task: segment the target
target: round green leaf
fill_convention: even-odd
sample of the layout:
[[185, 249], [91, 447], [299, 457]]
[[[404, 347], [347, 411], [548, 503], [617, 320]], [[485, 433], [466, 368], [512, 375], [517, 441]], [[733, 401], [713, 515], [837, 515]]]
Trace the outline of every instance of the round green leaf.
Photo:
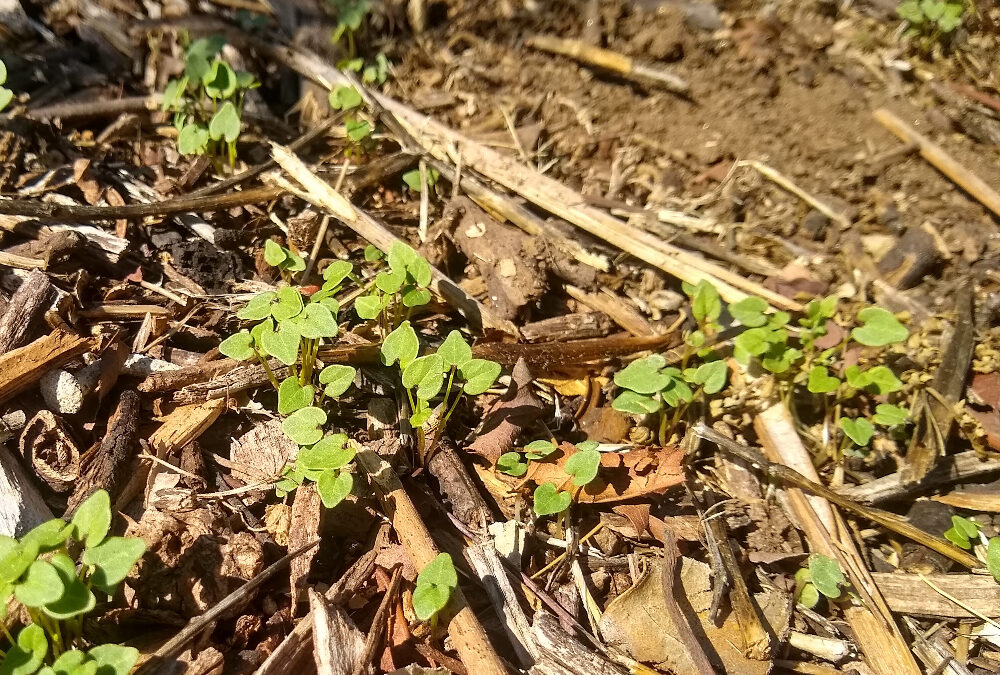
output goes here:
[[827, 368], [821, 365], [815, 365], [810, 370], [807, 384], [807, 388], [810, 393], [821, 394], [829, 393], [837, 390], [841, 381], [837, 378], [829, 375]]
[[452, 330], [438, 349], [437, 352], [443, 359], [446, 366], [461, 366], [472, 360], [473, 356], [472, 350], [468, 343], [464, 340], [460, 332], [456, 330]]
[[328, 287], [333, 288], [340, 284], [343, 280], [353, 273], [353, 265], [347, 261], [337, 260], [328, 265], [323, 272], [324, 284], [324, 288]]
[[322, 472], [317, 481], [317, 491], [323, 503], [326, 508], [333, 508], [349, 495], [353, 487], [353, 475], [347, 471], [337, 471], [333, 469], [329, 469]]
[[[64, 590], [62, 597], [58, 600], [45, 606], [42, 610], [50, 617], [61, 620], [84, 614], [92, 610], [96, 604], [96, 599], [93, 593], [80, 580], [76, 574], [75, 562], [64, 553], [56, 553], [50, 561], [59, 574]], [[96, 549], [86, 549], [91, 551]]]
[[296, 465], [306, 469], [339, 469], [347, 465], [354, 459], [356, 452], [352, 447], [346, 445], [348, 438], [343, 434], [329, 434], [310, 447], [301, 448], [296, 459]]
[[550, 441], [544, 439], [540, 439], [531, 442], [525, 446], [526, 458], [532, 460], [542, 459], [554, 452], [558, 447]]
[[828, 598], [834, 599], [841, 596], [841, 586], [846, 584], [846, 580], [838, 562], [833, 558], [819, 554], [815, 554], [810, 558], [808, 567], [811, 575], [812, 581], [818, 591]]
[[635, 360], [623, 369], [615, 374], [614, 381], [618, 387], [630, 390], [638, 394], [653, 394], [658, 392], [669, 385], [671, 381], [670, 376], [660, 371], [667, 363], [662, 356], [654, 354], [644, 358]]
[[356, 369], [352, 366], [337, 364], [332, 364], [323, 368], [319, 375], [319, 380], [321, 384], [326, 385], [324, 391], [325, 395], [332, 398], [336, 398], [344, 394], [354, 381], [356, 374]]
[[87, 655], [77, 649], [73, 649], [62, 653], [55, 661], [52, 665], [51, 669], [57, 675], [69, 675], [74, 672], [76, 668], [83, 664], [87, 660]]
[[694, 383], [702, 386], [705, 393], [711, 395], [719, 392], [725, 387], [728, 373], [728, 369], [724, 360], [706, 362], [697, 368], [694, 375]]
[[345, 119], [345, 128], [348, 138], [352, 141], [357, 142], [369, 136], [371, 132], [371, 126], [369, 122], [365, 120]]
[[309, 303], [299, 315], [290, 320], [296, 331], [303, 337], [309, 339], [329, 338], [337, 336], [339, 329], [336, 319], [331, 311], [323, 305], [318, 303]]
[[34, 541], [38, 546], [39, 553], [43, 553], [60, 548], [64, 545], [69, 537], [74, 536], [75, 527], [60, 519], [52, 519], [37, 526], [24, 535], [21, 541]]
[[412, 261], [418, 257], [416, 251], [408, 245], [400, 241], [396, 241], [390, 249], [388, 257], [389, 266], [393, 271], [405, 272]]
[[876, 413], [872, 416], [873, 421], [881, 425], [889, 427], [906, 423], [910, 412], [905, 408], [891, 404], [878, 404], [876, 407]]
[[423, 585], [418, 585], [414, 591], [412, 598], [414, 610], [418, 618], [422, 621], [428, 621], [438, 612], [444, 608], [447, 604], [451, 594], [451, 588], [428, 584]]
[[349, 110], [360, 106], [363, 100], [360, 94], [354, 87], [346, 86], [339, 86], [330, 92], [329, 97], [329, 102], [332, 108], [336, 110]]
[[48, 652], [48, 642], [44, 630], [38, 624], [30, 624], [22, 629], [17, 638], [17, 643], [9, 648], [0, 666], [0, 675], [31, 675], [38, 670]]
[[451, 557], [449, 553], [438, 553], [436, 557], [421, 570], [417, 577], [417, 582], [418, 586], [428, 584], [448, 588], [453, 588], [458, 586], [458, 576]]
[[377, 288], [385, 293], [393, 294], [399, 291], [405, 282], [406, 278], [405, 270], [394, 270], [380, 272], [376, 277], [375, 284]]
[[307, 407], [292, 413], [283, 423], [283, 429], [286, 435], [298, 444], [303, 446], [316, 444], [323, 436], [323, 427], [327, 420], [327, 413], [317, 407]]
[[840, 427], [849, 438], [857, 445], [862, 447], [866, 446], [871, 439], [874, 433], [874, 428], [870, 421], [865, 418], [861, 418], [853, 419], [844, 417], [840, 419]]
[[0, 582], [14, 584], [25, 573], [38, 556], [39, 550], [38, 541], [21, 541], [6, 553], [0, 560]]
[[526, 475], [528, 464], [522, 461], [520, 453], [514, 452], [503, 453], [498, 459], [496, 466], [498, 470], [505, 474], [515, 477], [520, 477]]
[[7, 107], [13, 99], [14, 95], [13, 91], [8, 88], [0, 86], [0, 112]]
[[265, 241], [264, 252], [264, 258], [266, 263], [271, 266], [275, 267], [279, 266], [287, 260], [290, 252], [273, 240], [269, 239]]
[[180, 131], [178, 135], [177, 144], [178, 151], [184, 155], [197, 155], [204, 154], [209, 138], [209, 130], [202, 125], [195, 123], [188, 123]]
[[85, 542], [88, 549], [101, 543], [109, 532], [112, 518], [111, 505], [109, 494], [104, 490], [97, 490], [82, 503], [74, 513], [71, 523], [75, 529], [75, 539]]
[[240, 134], [241, 126], [240, 116], [232, 102], [226, 101], [222, 106], [213, 116], [209, 124], [209, 131], [210, 137], [214, 140], [225, 140], [228, 144], [236, 141]]
[[366, 262], [374, 262], [385, 257], [385, 254], [378, 248], [370, 244], [364, 248], [364, 257]]
[[721, 313], [721, 300], [717, 290], [710, 282], [703, 280], [695, 286], [685, 285], [685, 290], [690, 296], [692, 300], [692, 314], [697, 321], [714, 321], [718, 319]]
[[798, 602], [808, 608], [812, 609], [819, 603], [820, 595], [815, 585], [811, 582], [803, 585], [798, 594]]
[[35, 560], [28, 569], [23, 581], [14, 587], [14, 595], [25, 607], [37, 608], [56, 601], [60, 599], [64, 591], [61, 579], [55, 567], [49, 562], [42, 560]]
[[472, 359], [459, 366], [458, 371], [459, 375], [465, 382], [463, 389], [468, 395], [478, 395], [484, 393], [495, 383], [501, 372], [501, 367], [498, 363], [484, 359]]
[[418, 286], [425, 287], [431, 283], [432, 277], [432, 270], [427, 260], [421, 256], [415, 254], [413, 259], [407, 265], [407, 271], [412, 279], [415, 281]]
[[662, 408], [662, 402], [655, 398], [637, 393], [629, 390], [625, 390], [615, 398], [612, 404], [612, 409], [622, 412], [640, 415], [654, 413], [658, 411]]
[[2, 60], [0, 60], [0, 85], [5, 84], [8, 76], [8, 72], [6, 66]]
[[241, 331], [222, 341], [218, 346], [220, 353], [226, 357], [242, 361], [248, 360], [254, 357], [253, 343], [253, 339], [251, 335], [248, 331]]
[[114, 644], [103, 644], [91, 648], [87, 655], [97, 663], [97, 675], [129, 675], [139, 656], [139, 651], [133, 647]]
[[361, 296], [355, 299], [354, 306], [356, 312], [359, 318], [366, 320], [372, 320], [378, 317], [378, 316], [387, 305], [380, 294], [377, 293], [365, 296]]
[[300, 336], [294, 326], [287, 324], [280, 324], [277, 331], [267, 327], [261, 332], [261, 344], [268, 354], [273, 355], [286, 365], [292, 365], [296, 363], [298, 356]]
[[748, 328], [759, 327], [765, 325], [768, 319], [765, 313], [769, 306], [767, 302], [761, 298], [752, 296], [727, 306], [732, 317]]
[[1000, 537], [993, 537], [988, 541], [986, 560], [988, 570], [999, 584], [1000, 582]]
[[863, 345], [877, 347], [904, 341], [909, 335], [908, 329], [900, 323], [892, 313], [880, 307], [867, 307], [858, 312], [858, 318], [864, 325], [854, 328], [851, 333], [852, 338]]
[[571, 496], [569, 492], [559, 492], [555, 484], [548, 482], [537, 487], [533, 494], [534, 511], [537, 516], [542, 516], [560, 513], [569, 507], [571, 500]]
[[275, 320], [280, 323], [288, 319], [295, 317], [301, 313], [304, 307], [301, 293], [295, 288], [286, 286], [281, 288], [277, 292], [275, 301], [271, 306], [271, 313]]
[[435, 353], [417, 358], [407, 365], [402, 374], [402, 385], [409, 389], [416, 387], [416, 394], [417, 398], [427, 401], [434, 397], [440, 390], [443, 384], [444, 370], [444, 362], [440, 355]]
[[385, 365], [393, 365], [397, 360], [403, 370], [418, 356], [419, 343], [415, 332], [408, 321], [403, 321], [397, 328], [387, 335], [380, 349], [381, 362]]
[[[237, 77], [232, 68], [226, 62], [216, 59], [203, 77], [205, 91], [209, 97], [215, 99], [223, 99], [228, 98], [234, 94], [237, 88]], [[236, 114], [235, 106], [228, 100], [223, 106], [229, 105], [233, 110]], [[239, 118], [237, 113], [236, 117], [238, 135]], [[217, 140], [223, 136], [212, 135]]]
[[590, 450], [579, 450], [569, 457], [566, 462], [564, 467], [566, 472], [573, 477], [573, 482], [575, 486], [580, 487], [588, 484], [596, 478], [601, 462], [601, 453], [596, 450], [592, 449]]
[[315, 392], [313, 386], [309, 385], [303, 386], [299, 384], [298, 378], [294, 376], [290, 376], [281, 382], [278, 392], [278, 412], [283, 415], [288, 415], [300, 409], [311, 405]]
[[424, 288], [419, 288], [409, 285], [405, 285], [401, 297], [403, 305], [407, 307], [417, 307], [429, 303], [431, 299], [431, 295], [430, 291]]
[[127, 537], [109, 537], [103, 543], [96, 547], [85, 549], [80, 561], [95, 568], [90, 578], [94, 586], [110, 594], [116, 585], [125, 579], [136, 563], [146, 550], [145, 542], [141, 538]]

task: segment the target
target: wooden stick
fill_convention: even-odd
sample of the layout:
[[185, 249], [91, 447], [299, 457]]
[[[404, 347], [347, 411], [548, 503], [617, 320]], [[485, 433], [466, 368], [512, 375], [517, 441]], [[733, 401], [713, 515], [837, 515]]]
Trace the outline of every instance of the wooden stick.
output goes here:
[[[297, 156], [276, 144], [272, 144], [272, 153], [277, 163], [305, 189], [300, 191], [288, 185], [290, 190], [298, 193], [300, 197], [328, 211], [378, 248], [388, 254], [393, 245], [401, 240], [366, 212], [356, 207], [308, 168]], [[432, 267], [432, 289], [463, 314], [470, 324], [479, 329], [493, 329], [516, 336], [519, 332], [512, 323], [498, 316], [473, 298], [436, 268]]]
[[957, 454], [943, 457], [921, 483], [916, 484], [905, 482], [901, 471], [857, 485], [838, 489], [839, 494], [855, 501], [870, 504], [877, 504], [910, 497], [914, 495], [948, 483], [965, 481], [985, 475], [1000, 472], [1000, 459], [982, 458], [974, 449]]
[[769, 166], [757, 161], [749, 161], [741, 164], [751, 167], [784, 189], [795, 195], [845, 229], [850, 227], [852, 221], [800, 187], [783, 174]]
[[53, 514], [45, 502], [35, 483], [16, 457], [4, 445], [0, 444], [0, 535], [18, 538], [36, 526], [53, 518]]
[[1000, 195], [985, 182], [953, 158], [943, 149], [885, 108], [880, 108], [873, 113], [876, 120], [904, 142], [917, 144], [921, 156], [933, 166], [995, 214], [1000, 216]]
[[0, 356], [13, 349], [23, 346], [29, 332], [35, 323], [44, 313], [55, 298], [56, 292], [45, 273], [35, 270], [27, 275], [18, 289], [11, 297], [3, 316], [0, 320]]
[[[415, 506], [389, 464], [369, 449], [357, 454], [357, 461], [367, 473], [382, 502], [383, 506], [403, 547], [418, 570], [422, 569], [436, 557], [439, 550]], [[469, 672], [478, 675], [506, 675], [509, 671], [491, 644], [484, 629], [466, 599], [460, 588], [454, 588], [447, 608], [451, 615], [447, 628], [456, 649]]]
[[0, 404], [32, 386], [47, 372], [66, 363], [92, 349], [92, 340], [88, 338], [57, 329], [51, 333], [36, 340], [23, 347], [8, 352], [0, 357]]

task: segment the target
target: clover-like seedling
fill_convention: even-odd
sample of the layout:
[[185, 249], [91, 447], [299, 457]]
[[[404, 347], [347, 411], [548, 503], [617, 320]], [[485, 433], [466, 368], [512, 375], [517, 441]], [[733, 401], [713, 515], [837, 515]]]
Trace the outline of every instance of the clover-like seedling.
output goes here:
[[[11, 90], [3, 86], [0, 86], [0, 112], [7, 107], [13, 99], [14, 94]], [[0, 85], [4, 85], [7, 79], [7, 69], [5, 64], [0, 59]]]
[[396, 242], [390, 250], [387, 259], [389, 269], [381, 271], [376, 277], [375, 286], [371, 294], [355, 299], [355, 308], [360, 318], [370, 320], [378, 318], [386, 309], [399, 303], [403, 308], [408, 309], [426, 304], [431, 300], [431, 294], [428, 288], [432, 280], [432, 271], [428, 262], [409, 246], [401, 242]]
[[952, 523], [952, 527], [944, 532], [944, 537], [949, 541], [961, 548], [966, 550], [970, 550], [974, 541], [980, 540], [980, 525], [974, 521], [954, 514], [951, 518]]
[[363, 102], [362, 96], [354, 87], [348, 86], [339, 86], [330, 91], [329, 97], [329, 103], [334, 110], [340, 110], [347, 111], [361, 106]]
[[371, 9], [371, 0], [329, 0], [337, 16], [337, 24], [331, 36], [331, 41], [336, 43], [346, 36], [348, 43], [348, 53], [350, 58], [354, 59], [355, 49], [355, 34], [360, 28], [364, 19]]
[[951, 33], [962, 24], [964, 9], [962, 2], [948, 2], [944, 0], [906, 0], [898, 5], [896, 9], [897, 14], [909, 24], [906, 35], [913, 36], [922, 36], [926, 39], [932, 41], [938, 39], [941, 35]]
[[[70, 524], [58, 519], [49, 520], [29, 531], [20, 540], [0, 535], [0, 619], [5, 615], [11, 596], [27, 610], [27, 614], [36, 622], [26, 627], [0, 663], [0, 673], [34, 673], [46, 663], [50, 663], [48, 645], [51, 639], [61, 651], [71, 647], [79, 640], [78, 624], [81, 616], [96, 607], [94, 589], [112, 596], [147, 548], [141, 539], [110, 536], [111, 506], [108, 493], [100, 489], [77, 507]], [[133, 652], [112, 649], [113, 645], [93, 656], [92, 660], [110, 659], [117, 663]], [[69, 556], [67, 544], [70, 540], [79, 542], [82, 547], [80, 566]]]
[[688, 378], [711, 391], [724, 386], [726, 374], [724, 362], [720, 361], [690, 370], [687, 375], [678, 368], [666, 366], [666, 360], [660, 355], [655, 354], [634, 361], [614, 375], [614, 382], [622, 390], [612, 402], [612, 407], [621, 412], [639, 415], [660, 413], [660, 443], [665, 444], [666, 424], [665, 407], [675, 408], [691, 402], [694, 396]]
[[496, 466], [499, 471], [505, 474], [515, 477], [521, 477], [526, 474], [528, 467], [528, 463], [522, 460], [522, 453], [514, 452], [508, 452], [503, 454], [498, 458]]
[[[412, 190], [417, 193], [421, 192], [421, 178], [419, 168], [403, 173], [402, 178], [405, 184]], [[436, 184], [440, 176], [439, 171], [432, 167], [427, 167], [425, 172], [426, 182], [429, 188], [433, 188]]]
[[886, 427], [892, 427], [905, 424], [909, 416], [909, 411], [904, 407], [892, 404], [887, 404], [883, 403], [876, 406], [876, 411], [872, 418], [874, 422]]
[[844, 432], [846, 437], [859, 447], [864, 447], [868, 445], [874, 433], [874, 428], [871, 422], [867, 419], [862, 417], [854, 419], [845, 417], [839, 419], [839, 426]]
[[528, 443], [525, 447], [525, 457], [529, 460], [538, 460], [543, 459], [555, 451], [557, 447], [552, 441], [544, 439], [540, 439]]
[[851, 333], [852, 338], [863, 345], [873, 347], [879, 347], [905, 341], [909, 335], [909, 331], [891, 312], [879, 307], [867, 307], [858, 312], [857, 318], [863, 325], [854, 328]]
[[828, 369], [822, 365], [815, 365], [810, 369], [807, 384], [807, 390], [812, 393], [817, 394], [822, 394], [831, 393], [837, 391], [841, 383], [839, 379], [830, 375]]
[[[49, 640], [42, 628], [34, 623], [22, 629], [16, 640], [0, 663], [0, 671], [6, 675], [80, 675], [128, 675], [138, 659], [139, 653], [135, 648], [112, 644], [96, 645], [86, 652], [76, 649], [63, 650], [60, 643], [54, 639], [50, 648]], [[62, 652], [56, 658], [57, 648]]]
[[563, 513], [569, 506], [573, 497], [568, 491], [559, 491], [557, 486], [553, 483], [547, 482], [536, 487], [533, 496], [533, 510], [537, 516], [542, 516]]
[[989, 539], [987, 546], [986, 559], [987, 569], [998, 583], [1000, 583], [1000, 537], [993, 537]]
[[879, 365], [863, 371], [856, 364], [846, 368], [844, 372], [847, 383], [852, 388], [866, 391], [873, 394], [884, 395], [898, 391], [903, 388], [903, 384], [889, 367]]
[[808, 566], [799, 570], [796, 574], [796, 595], [798, 602], [809, 608], [815, 607], [819, 603], [820, 596], [835, 600], [840, 598], [847, 583], [839, 564], [835, 559], [821, 554], [814, 554], [809, 559]]
[[573, 478], [573, 484], [578, 487], [586, 486], [596, 478], [601, 464], [601, 453], [597, 450], [598, 444], [592, 441], [587, 441], [577, 445], [577, 451], [568, 458], [564, 466], [565, 471]]
[[440, 553], [421, 570], [417, 577], [416, 586], [412, 597], [414, 610], [418, 618], [422, 621], [434, 620], [439, 612], [445, 608], [454, 590], [458, 585], [458, 577], [451, 556], [446, 553]]

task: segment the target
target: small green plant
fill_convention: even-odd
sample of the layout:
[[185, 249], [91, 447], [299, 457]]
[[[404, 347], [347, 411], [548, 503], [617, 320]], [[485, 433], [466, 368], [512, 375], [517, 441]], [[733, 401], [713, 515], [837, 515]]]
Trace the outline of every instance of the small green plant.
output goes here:
[[[413, 191], [419, 193], [421, 189], [420, 169], [414, 169], [407, 172], [403, 173], [402, 178], [405, 184]], [[429, 188], [433, 188], [436, 184], [441, 174], [432, 167], [427, 167], [426, 172], [426, 180]]]
[[331, 36], [331, 41], [335, 44], [346, 36], [348, 45], [347, 49], [349, 57], [353, 59], [356, 53], [356, 34], [360, 29], [364, 20], [371, 10], [371, 0], [329, 0], [332, 8], [337, 18], [337, 24]]
[[[960, 548], [971, 551], [975, 548], [978, 555], [982, 556], [985, 548], [985, 560], [987, 568], [996, 581], [1000, 584], [1000, 537], [994, 537], [987, 539], [981, 532], [981, 526], [970, 519], [955, 514], [951, 517], [952, 527], [942, 534], [946, 539]], [[977, 548], [977, 544], [984, 545]]]
[[[576, 444], [576, 452], [569, 456], [564, 464], [563, 469], [575, 488], [582, 488], [590, 484], [597, 478], [601, 463], [601, 455], [598, 442], [588, 440]], [[497, 470], [514, 477], [526, 476], [530, 462], [545, 460], [558, 449], [556, 444], [550, 440], [540, 439], [528, 443], [521, 452], [516, 451], [505, 453], [499, 457], [496, 466]], [[560, 486], [550, 482], [536, 485], [533, 495], [534, 512], [538, 516], [560, 514], [566, 510], [572, 501], [573, 495], [570, 491], [560, 490]]]
[[431, 296], [428, 287], [432, 280], [432, 272], [429, 264], [410, 247], [398, 241], [390, 250], [388, 257], [388, 269], [382, 271], [376, 276], [374, 286], [369, 293], [360, 297], [355, 300], [355, 311], [360, 318], [367, 320], [378, 320], [383, 327], [397, 327], [413, 308], [429, 303]]
[[454, 590], [458, 584], [458, 577], [451, 556], [446, 553], [440, 553], [419, 572], [412, 598], [414, 610], [418, 618], [422, 621], [436, 622], [437, 614], [445, 608]]
[[[78, 507], [69, 524], [60, 519], [50, 520], [32, 529], [19, 540], [0, 535], [0, 619], [4, 618], [11, 596], [24, 608], [32, 623], [24, 628], [15, 639], [0, 622], [10, 645], [0, 661], [0, 673], [16, 675], [76, 673], [126, 675], [139, 656], [134, 648], [108, 644], [81, 651], [88, 646], [83, 636], [83, 617], [97, 606], [95, 591], [111, 597], [147, 548], [142, 539], [108, 536], [112, 520], [110, 499], [107, 492], [100, 489]], [[83, 545], [78, 564], [70, 555], [69, 540]]]
[[[4, 86], [0, 86], [0, 111], [6, 108], [12, 100], [14, 95], [12, 91]], [[2, 60], [0, 60], [0, 85], [5, 85], [7, 78], [7, 71], [6, 66]]]
[[370, 139], [372, 131], [372, 126], [368, 121], [359, 117], [352, 112], [362, 106], [364, 100], [355, 87], [341, 86], [331, 90], [329, 97], [329, 103], [334, 110], [341, 111], [346, 114], [344, 120], [345, 132], [349, 142], [346, 152], [347, 157], [354, 156], [361, 157], [370, 147]]
[[807, 567], [802, 568], [795, 574], [796, 586], [796, 592], [795, 596], [798, 602], [807, 607], [814, 608], [823, 596], [831, 600], [840, 599], [844, 594], [843, 588], [848, 583], [836, 559], [820, 554], [811, 555]]
[[236, 71], [219, 56], [226, 41], [218, 36], [197, 39], [188, 46], [185, 53], [185, 70], [182, 76], [169, 82], [164, 92], [162, 110], [174, 112], [174, 126], [178, 131], [177, 146], [180, 153], [186, 155], [206, 155], [227, 159], [230, 166], [235, 164], [237, 151], [236, 142], [241, 133], [243, 104], [246, 92], [260, 85], [251, 73]]
[[925, 47], [936, 42], [944, 36], [953, 32], [962, 24], [964, 8], [960, 2], [948, 2], [944, 0], [906, 0], [897, 6], [896, 11], [899, 16], [909, 24], [906, 34], [912, 37], [920, 37]]

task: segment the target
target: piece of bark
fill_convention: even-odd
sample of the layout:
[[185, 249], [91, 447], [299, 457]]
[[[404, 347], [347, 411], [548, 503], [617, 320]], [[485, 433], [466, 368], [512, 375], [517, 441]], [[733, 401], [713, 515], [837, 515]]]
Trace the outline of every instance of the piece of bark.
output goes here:
[[[322, 530], [322, 516], [324, 511], [319, 494], [314, 483], [301, 486], [295, 490], [292, 506], [289, 534], [289, 549], [295, 549], [310, 541], [318, 539]], [[306, 587], [309, 573], [314, 559], [318, 555], [319, 549], [315, 548], [294, 559], [290, 565], [290, 584], [293, 606], [299, 601]], [[312, 606], [312, 597], [310, 593], [310, 603]]]
[[522, 361], [514, 366], [510, 387], [485, 416], [482, 429], [467, 450], [480, 455], [495, 464], [501, 455], [511, 450], [522, 430], [535, 422], [542, 412], [541, 403], [530, 388], [533, 377], [526, 364]]
[[969, 609], [991, 618], [1000, 616], [1000, 586], [990, 575], [954, 574], [930, 574], [923, 577], [930, 583], [961, 602], [963, 606], [959, 606], [936, 591], [917, 574], [893, 573], [872, 573], [873, 578], [891, 610], [897, 613], [924, 617], [977, 618]]
[[139, 395], [133, 390], [124, 390], [114, 411], [109, 419], [106, 433], [93, 459], [68, 500], [66, 514], [71, 514], [80, 503], [97, 490], [104, 489], [109, 493], [113, 504], [124, 486], [128, 482], [139, 447], [137, 426], [139, 409]]
[[57, 328], [52, 333], [37, 339], [26, 345], [8, 352], [0, 357], [0, 403], [8, 400], [31, 387], [40, 380], [43, 375], [53, 368], [57, 368], [80, 356], [92, 348], [92, 340]]
[[971, 450], [953, 455], [943, 457], [919, 485], [905, 482], [900, 471], [857, 485], [839, 488], [838, 493], [853, 500], [868, 504], [879, 504], [904, 499], [946, 484], [977, 479], [983, 476], [1000, 472], [1000, 460], [981, 456], [976, 451]]
[[483, 532], [488, 525], [493, 520], [488, 507], [464, 466], [460, 457], [447, 438], [442, 438], [435, 453], [428, 462], [428, 470], [438, 481], [442, 493], [451, 504], [452, 512], [467, 526], [474, 531]]
[[916, 285], [927, 275], [933, 272], [949, 254], [945, 243], [937, 232], [928, 224], [908, 228], [898, 240], [878, 261], [877, 268], [889, 283], [899, 289], [909, 289]]
[[0, 320], [0, 356], [24, 345], [35, 325], [56, 298], [56, 293], [46, 274], [40, 270], [33, 270], [26, 276], [18, 290], [12, 295]]
[[501, 558], [495, 547], [492, 539], [487, 539], [481, 543], [468, 546], [465, 551], [471, 565], [497, 611], [506, 633], [514, 649], [515, 654], [522, 667], [531, 667], [538, 656], [538, 649], [527, 617], [520, 603], [519, 597], [509, 579]]
[[662, 576], [662, 584], [665, 604], [692, 664], [701, 675], [713, 675], [715, 668], [701, 644], [680, 604], [682, 602], [688, 602], [679, 579], [681, 562], [681, 556], [672, 533], [666, 531], [666, 539], [664, 543], [664, 550]]
[[27, 472], [21, 465], [15, 456], [0, 443], [0, 535], [19, 537], [34, 527], [53, 518], [53, 514]]
[[72, 490], [81, 474], [80, 452], [74, 439], [61, 419], [48, 410], [41, 410], [26, 424], [21, 435], [19, 448], [22, 456], [29, 461], [36, 474], [55, 492], [62, 493]]
[[141, 393], [159, 394], [176, 391], [193, 384], [207, 381], [232, 370], [240, 366], [240, 362], [233, 359], [221, 359], [173, 370], [149, 373], [136, 387]]
[[324, 597], [312, 589], [308, 593], [313, 629], [313, 654], [318, 675], [351, 675], [364, 654], [365, 642], [363, 635], [344, 610], [335, 605], [331, 606]]
[[[539, 662], [531, 671], [540, 673], [555, 672], [563, 673], [568, 672], [577, 675], [625, 675], [628, 671], [602, 656], [587, 649], [561, 627], [558, 620], [544, 611], [539, 611], [534, 614], [533, 632], [539, 653]], [[546, 668], [546, 660], [556, 664], [564, 670]]]
[[557, 340], [568, 340], [601, 337], [609, 335], [613, 328], [613, 322], [606, 314], [599, 312], [588, 312], [586, 313], [572, 313], [526, 324], [521, 329], [522, 336], [529, 342], [547, 342]]

